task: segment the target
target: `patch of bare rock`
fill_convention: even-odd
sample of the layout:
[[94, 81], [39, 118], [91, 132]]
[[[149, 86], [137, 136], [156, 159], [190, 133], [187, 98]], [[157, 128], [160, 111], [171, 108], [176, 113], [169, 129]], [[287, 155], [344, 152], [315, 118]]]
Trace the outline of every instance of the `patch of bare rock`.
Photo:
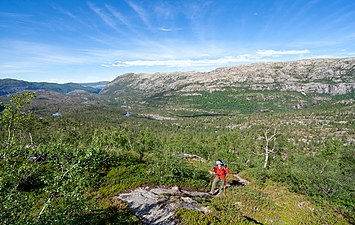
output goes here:
[[208, 208], [200, 204], [192, 198], [196, 197], [200, 197], [207, 198], [211, 197], [208, 193], [195, 191], [191, 191], [181, 190], [177, 187], [168, 188], [150, 187], [140, 187], [128, 193], [123, 193], [115, 197], [127, 202], [129, 207], [130, 207], [135, 215], [145, 224], [149, 224], [170, 225], [175, 224], [176, 210], [180, 208], [184, 208], [193, 210], [197, 210], [203, 212], [209, 212]]
[[[144, 224], [153, 225], [157, 224], [162, 225], [173, 225], [177, 223], [175, 221], [176, 217], [176, 211], [180, 208], [195, 210], [205, 213], [210, 212], [209, 208], [201, 204], [194, 199], [209, 198], [215, 196], [204, 192], [183, 190], [176, 186], [171, 188], [163, 187], [148, 187], [139, 187], [127, 193], [122, 193], [118, 196], [112, 198], [117, 198], [128, 203], [133, 212]], [[238, 180], [226, 185], [229, 188], [234, 186], [245, 185], [249, 183], [249, 181], [244, 179], [237, 174], [231, 174]]]

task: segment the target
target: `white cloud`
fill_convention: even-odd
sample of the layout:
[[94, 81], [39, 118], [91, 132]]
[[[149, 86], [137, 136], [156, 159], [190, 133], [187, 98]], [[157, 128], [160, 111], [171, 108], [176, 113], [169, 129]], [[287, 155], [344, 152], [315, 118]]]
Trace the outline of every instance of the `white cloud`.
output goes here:
[[161, 31], [168, 32], [169, 32], [173, 31], [171, 30], [173, 29], [169, 28], [162, 27], [158, 29]]
[[190, 67], [213, 66], [218, 66], [236, 63], [241, 63], [263, 61], [272, 60], [273, 58], [282, 56], [307, 54], [312, 53], [308, 50], [287, 50], [283, 51], [269, 50], [259, 50], [253, 54], [248, 54], [236, 56], [230, 56], [215, 58], [182, 59], [167, 59], [145, 60], [141, 59], [137, 60], [118, 60], [110, 64], [104, 64], [101, 66], [108, 67], [137, 67], [141, 66], [150, 67], [160, 66], [167, 67]]
[[[146, 49], [140, 49], [135, 51], [124, 49], [120, 50], [106, 49], [68, 49], [41, 43], [26, 42], [18, 41], [11, 41], [11, 45], [7, 46], [1, 46], [4, 54], [11, 56], [11, 59], [7, 58], [0, 66], [3, 70], [8, 72], [18, 70], [36, 70], [47, 67], [67, 65], [68, 66], [98, 66], [102, 68], [114, 68], [150, 67], [181, 68], [192, 69], [223, 66], [236, 64], [257, 62], [275, 60], [276, 55], [278, 60], [292, 59], [293, 55], [303, 58], [302, 54], [309, 54], [310, 50], [289, 50], [285, 51], [267, 50], [260, 50], [246, 54], [226, 56], [228, 53], [222, 49], [212, 46], [208, 48], [199, 46], [192, 47], [190, 46], [176, 45], [172, 48], [166, 47], [171, 45], [166, 45], [156, 42], [157, 46], [152, 44], [153, 47]], [[13, 65], [13, 68], [8, 67]]]
[[303, 54], [307, 54], [312, 53], [308, 50], [306, 49], [304, 50], [287, 50], [283, 51], [269, 50], [258, 50], [257, 53], [258, 55], [265, 56], [271, 56], [288, 55], [294, 55]]
[[327, 58], [339, 58], [339, 55], [338, 57], [333, 55], [315, 55], [308, 58], [310, 59], [314, 59]]
[[107, 68], [112, 67], [110, 65], [106, 64], [101, 64], [102, 67], [106, 67]]
[[[253, 59], [246, 55], [240, 55], [242, 56], [234, 57], [230, 56], [228, 57], [224, 57], [213, 59], [187, 59], [165, 60], [143, 60], [121, 61], [117, 61], [111, 64], [111, 66], [116, 67], [122, 67], [145, 66], [155, 66], [178, 67], [189, 67], [208, 66], [228, 64], [230, 63], [251, 62], [252, 60]], [[105, 65], [101, 65], [106, 67], [107, 65], [106, 63]]]

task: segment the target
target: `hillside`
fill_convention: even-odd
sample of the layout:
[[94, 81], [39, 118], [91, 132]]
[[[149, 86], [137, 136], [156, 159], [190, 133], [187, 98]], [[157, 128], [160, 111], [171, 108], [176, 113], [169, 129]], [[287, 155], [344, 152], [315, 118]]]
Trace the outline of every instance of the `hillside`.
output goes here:
[[[224, 67], [208, 72], [182, 72], [166, 73], [144, 74], [128, 74], [118, 77], [102, 90], [103, 94], [108, 92], [117, 94], [130, 89], [147, 93], [160, 93], [176, 91], [181, 94], [185, 94], [200, 91], [204, 91], [213, 92], [232, 88], [256, 90], [270, 90], [295, 91], [305, 93], [320, 93], [336, 95], [350, 93], [355, 89], [355, 58], [345, 58], [343, 59], [310, 59], [290, 62], [260, 63], [230, 67]], [[127, 89], [122, 89], [122, 84], [127, 84]]]
[[[29, 82], [20, 80], [10, 79], [0, 79], [0, 95], [14, 94], [15, 93], [23, 91], [30, 91], [41, 90], [54, 91], [58, 92], [67, 93], [78, 90], [82, 90], [91, 93], [98, 93], [101, 89], [105, 83], [83, 84], [70, 83], [62, 84], [42, 82]], [[99, 85], [99, 87], [96, 86]]]
[[307, 108], [326, 102], [343, 101], [352, 101], [355, 88], [355, 58], [345, 58], [341, 59], [312, 59], [288, 62], [262, 63], [220, 68], [209, 72], [181, 72], [146, 74], [126, 74], [118, 77], [99, 92], [108, 99], [110, 104], [142, 112], [156, 112], [157, 107], [161, 113], [166, 112], [170, 114], [184, 115], [234, 113], [248, 113], [278, 111]]

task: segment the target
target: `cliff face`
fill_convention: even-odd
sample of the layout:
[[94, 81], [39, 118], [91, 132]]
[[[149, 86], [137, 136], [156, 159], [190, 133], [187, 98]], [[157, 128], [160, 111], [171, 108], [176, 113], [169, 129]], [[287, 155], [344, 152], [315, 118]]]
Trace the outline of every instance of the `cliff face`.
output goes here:
[[339, 59], [310, 59], [290, 62], [260, 63], [245, 65], [219, 68], [209, 72], [180, 72], [166, 73], [144, 74], [126, 74], [118, 77], [109, 84], [101, 93], [119, 94], [123, 91], [133, 91], [148, 94], [152, 94], [163, 93], [173, 91], [181, 94], [185, 94], [200, 91], [214, 92], [228, 88], [239, 88], [255, 90], [269, 90], [294, 91], [304, 93], [316, 93], [338, 95], [349, 93], [355, 91], [355, 58], [343, 58]]

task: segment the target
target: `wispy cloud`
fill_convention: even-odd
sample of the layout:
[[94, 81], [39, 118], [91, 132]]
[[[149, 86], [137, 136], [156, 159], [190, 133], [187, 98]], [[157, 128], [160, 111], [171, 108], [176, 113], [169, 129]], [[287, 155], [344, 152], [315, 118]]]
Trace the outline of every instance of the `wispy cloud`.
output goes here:
[[354, 24], [353, 21], [353, 19], [355, 14], [355, 11], [353, 10], [347, 10], [349, 9], [349, 5], [342, 5], [342, 6], [338, 8], [333, 10], [332, 13], [326, 16], [324, 21], [326, 24], [325, 28], [330, 28], [328, 27], [334, 28], [334, 26], [337, 26], [342, 27], [348, 25], [350, 25], [352, 28]]
[[331, 55], [316, 55], [309, 57], [309, 59], [313, 59], [328, 58], [337, 58], [337, 56]]
[[9, 61], [8, 62], [2, 63], [0, 63], [0, 68], [2, 71], [2, 73], [8, 73], [8, 71], [15, 72], [15, 73], [32, 72], [37, 72], [40, 70], [36, 69], [35, 68], [39, 65], [35, 64], [37, 63], [29, 62]]
[[292, 55], [307, 54], [311, 53], [310, 51], [306, 49], [307, 50], [287, 50], [283, 51], [271, 50], [258, 50], [257, 53], [258, 55], [265, 56], [273, 56], [288, 55]]
[[170, 4], [167, 2], [161, 2], [157, 4], [156, 4], [154, 8], [154, 11], [156, 15], [164, 20], [174, 19], [176, 14], [177, 12], [178, 14], [177, 6], [175, 5]]
[[115, 30], [118, 30], [117, 25], [115, 21], [109, 13], [103, 12], [105, 11], [98, 7], [97, 7], [93, 4], [90, 2], [88, 2], [88, 4], [91, 10], [97, 14], [102, 20], [104, 23]]
[[165, 32], [170, 32], [174, 30], [171, 28], [162, 27], [160, 28], [159, 29], [159, 30]]
[[54, 5], [50, 6], [55, 10], [56, 10], [65, 15], [75, 20], [79, 19], [78, 18], [78, 17], [69, 11], [64, 9], [61, 7]]
[[[147, 67], [154, 66], [176, 67], [189, 67], [208, 66], [226, 64], [231, 63], [246, 62], [251, 60], [244, 56], [240, 56], [238, 57], [227, 57], [212, 59], [199, 59], [195, 60], [191, 59], [169, 60], [144, 60], [122, 61], [117, 61], [111, 64], [112, 67], [122, 67], [143, 66], [149, 66]], [[106, 64], [105, 66], [110, 66]]]
[[107, 4], [106, 6], [105, 4], [106, 7], [113, 16], [120, 21], [123, 25], [128, 26], [130, 27], [130, 23], [126, 17], [112, 6]]
[[6, 17], [14, 19], [23, 19], [28, 18], [33, 16], [30, 14], [14, 13], [4, 12], [0, 12], [0, 17]]
[[206, 33], [207, 34], [209, 34], [213, 31], [210, 29], [205, 29], [209, 26], [206, 23], [209, 13], [209, 6], [214, 2], [210, 1], [202, 1], [198, 3], [189, 3], [185, 5], [184, 6], [183, 12], [185, 13], [186, 18], [188, 18], [190, 22], [191, 28], [193, 31], [193, 33], [197, 39], [201, 40], [205, 40]]
[[150, 28], [151, 26], [149, 19], [148, 20], [148, 15], [142, 7], [135, 3], [131, 1], [127, 1], [127, 3], [135, 12], [139, 17], [146, 27]]
[[[79, 65], [83, 64], [92, 63], [98, 60], [104, 60], [101, 58], [95, 58], [82, 52], [78, 50], [72, 49], [65, 49], [61, 47], [40, 43], [31, 42], [23, 41], [12, 41], [8, 42], [12, 46], [0, 46], [4, 54], [9, 58], [6, 60], [7, 64], [17, 66], [15, 67], [21, 68], [38, 67], [52, 65]], [[11, 59], [8, 57], [11, 56]], [[0, 55], [0, 59], [2, 58]]]
[[158, 30], [164, 32], [170, 32], [184, 30], [180, 27], [176, 27], [176, 21], [180, 18], [178, 14], [180, 13], [181, 9], [179, 5], [177, 4], [166, 2], [160, 2], [154, 6], [154, 15], [160, 26], [158, 26]]
[[305, 48], [312, 47], [322, 47], [336, 45], [340, 43], [340, 41], [336, 40], [312, 40], [310, 41], [303, 41], [293, 42], [292, 44], [297, 47], [307, 47]]
[[174, 27], [167, 27], [163, 26], [156, 29], [163, 32], [172, 32], [184, 30], [182, 28]]
[[197, 67], [218, 66], [232, 64], [253, 62], [271, 60], [276, 57], [292, 55], [299, 55], [308, 54], [311, 52], [308, 50], [287, 50], [283, 51], [269, 50], [259, 50], [253, 54], [247, 54], [236, 56], [231, 56], [215, 58], [195, 59], [168, 59], [146, 60], [118, 60], [111, 63], [102, 64], [103, 67], [152, 67], [156, 66], [169, 67]]
[[32, 15], [28, 14], [4, 12], [0, 12], [0, 27], [5, 28], [6, 28], [23, 25], [32, 19]]

